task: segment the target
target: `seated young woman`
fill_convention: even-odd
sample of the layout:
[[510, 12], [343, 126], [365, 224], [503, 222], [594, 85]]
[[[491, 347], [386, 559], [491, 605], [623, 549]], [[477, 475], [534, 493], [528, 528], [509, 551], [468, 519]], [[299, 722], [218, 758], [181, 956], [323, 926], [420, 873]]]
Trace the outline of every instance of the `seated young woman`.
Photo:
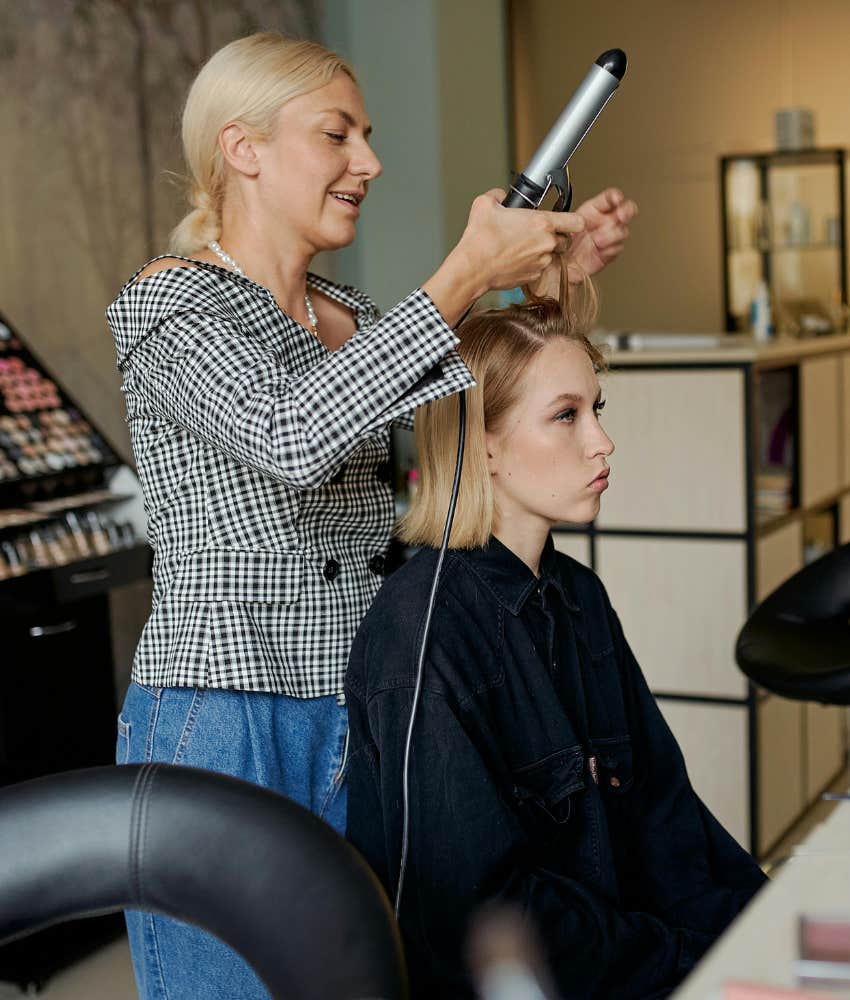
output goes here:
[[[519, 906], [535, 928], [558, 989], [568, 998], [646, 998], [667, 996], [763, 884], [763, 872], [707, 810], [691, 786], [680, 750], [650, 693], [602, 584], [594, 572], [555, 549], [549, 530], [558, 523], [587, 524], [598, 514], [614, 446], [600, 424], [602, 357], [583, 335], [591, 318], [549, 298], [475, 314], [461, 327], [459, 352], [478, 384], [468, 392], [468, 426], [457, 512], [437, 595], [411, 759], [409, 857], [400, 915], [414, 997], [472, 997], [463, 949], [471, 914], [489, 900]], [[421, 488], [400, 530], [404, 542], [424, 547], [385, 583], [356, 635], [346, 682], [350, 729], [348, 835], [393, 895], [400, 869], [403, 755], [423, 625], [454, 473], [458, 417], [457, 396], [426, 404], [415, 416]]]

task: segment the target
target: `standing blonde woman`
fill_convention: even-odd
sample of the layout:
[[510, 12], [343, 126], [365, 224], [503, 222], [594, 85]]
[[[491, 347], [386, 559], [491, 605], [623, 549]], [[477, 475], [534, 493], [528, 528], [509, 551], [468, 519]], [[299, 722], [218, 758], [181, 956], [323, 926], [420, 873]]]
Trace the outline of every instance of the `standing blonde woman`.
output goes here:
[[[595, 271], [620, 252], [634, 208], [618, 191], [606, 191], [573, 215], [503, 210], [500, 190], [476, 198], [463, 237], [432, 276], [381, 318], [363, 293], [308, 273], [314, 254], [350, 245], [369, 185], [382, 169], [368, 142], [371, 128], [352, 69], [322, 46], [261, 33], [229, 44], [211, 58], [190, 89], [183, 118], [183, 138], [194, 208], [174, 231], [170, 252], [136, 272], [107, 311], [118, 353], [136, 462], [144, 490], [154, 557], [154, 603], [134, 660], [133, 679], [119, 719], [118, 762], [169, 761], [233, 774], [287, 794], [342, 831], [346, 819], [342, 776], [348, 730], [342, 678], [352, 637], [380, 583], [393, 512], [388, 466], [388, 426], [421, 404], [467, 387], [472, 379], [455, 352], [454, 323], [483, 292], [535, 280], [545, 284], [572, 234], [578, 234], [571, 256], [577, 267]], [[260, 998], [266, 993], [247, 965], [213, 938], [158, 915], [130, 913], [127, 920], [137, 981], [143, 998]]]

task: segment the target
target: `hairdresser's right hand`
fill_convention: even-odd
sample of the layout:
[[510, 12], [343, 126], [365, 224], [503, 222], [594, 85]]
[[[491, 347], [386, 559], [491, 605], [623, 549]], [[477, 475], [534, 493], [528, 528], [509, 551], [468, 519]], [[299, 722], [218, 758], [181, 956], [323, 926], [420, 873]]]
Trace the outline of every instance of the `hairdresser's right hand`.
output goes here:
[[466, 229], [458, 243], [435, 274], [423, 286], [449, 325], [453, 326], [473, 303], [488, 290], [510, 288], [533, 282], [547, 269], [556, 255], [566, 250], [571, 236], [584, 230], [586, 220], [576, 213], [559, 213], [528, 209], [504, 208], [501, 203], [507, 194], [502, 190], [494, 189], [476, 198], [472, 205]]

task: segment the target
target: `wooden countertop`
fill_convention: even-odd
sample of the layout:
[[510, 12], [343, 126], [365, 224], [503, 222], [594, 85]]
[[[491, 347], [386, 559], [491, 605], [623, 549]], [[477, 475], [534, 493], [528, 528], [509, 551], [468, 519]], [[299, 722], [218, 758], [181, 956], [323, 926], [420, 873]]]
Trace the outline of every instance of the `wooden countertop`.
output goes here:
[[[756, 342], [750, 335], [708, 334], [682, 334], [635, 331], [635, 332], [601, 334], [593, 337], [593, 342], [610, 347], [605, 352], [609, 364], [613, 368], [650, 364], [667, 365], [750, 363], [763, 367], [772, 367], [817, 355], [850, 350], [850, 334], [840, 334], [801, 339], [781, 338], [763, 343]], [[621, 349], [626, 342], [630, 344], [629, 349]]]

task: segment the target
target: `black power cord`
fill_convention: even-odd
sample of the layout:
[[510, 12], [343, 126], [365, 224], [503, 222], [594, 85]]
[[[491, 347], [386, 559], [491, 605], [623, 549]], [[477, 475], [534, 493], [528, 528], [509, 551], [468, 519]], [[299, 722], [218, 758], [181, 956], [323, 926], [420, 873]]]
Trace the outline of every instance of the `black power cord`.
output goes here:
[[438, 556], [424, 622], [413, 697], [405, 744], [402, 783], [402, 797], [403, 825], [400, 864], [394, 906], [395, 918], [399, 919], [409, 846], [409, 826], [410, 822], [409, 799], [409, 771], [414, 727], [424, 679], [424, 668], [431, 622], [443, 563], [452, 529], [462, 470], [466, 428], [466, 391], [459, 394], [459, 421], [458, 446], [455, 472], [443, 536]]

